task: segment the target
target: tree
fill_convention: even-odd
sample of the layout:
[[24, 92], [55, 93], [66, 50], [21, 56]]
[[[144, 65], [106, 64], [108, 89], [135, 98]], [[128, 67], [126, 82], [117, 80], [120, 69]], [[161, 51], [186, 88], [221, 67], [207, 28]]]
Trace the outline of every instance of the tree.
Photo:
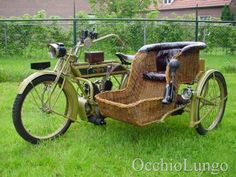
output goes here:
[[122, 18], [121, 17], [131, 18], [137, 15], [146, 10], [147, 10], [150, 5], [155, 5], [156, 7], [157, 1], [155, 0], [89, 0], [89, 2], [92, 8], [96, 14], [98, 16], [103, 17], [105, 16]]
[[222, 11], [221, 16], [221, 20], [224, 21], [234, 21], [234, 15], [232, 14], [228, 5], [225, 5]]

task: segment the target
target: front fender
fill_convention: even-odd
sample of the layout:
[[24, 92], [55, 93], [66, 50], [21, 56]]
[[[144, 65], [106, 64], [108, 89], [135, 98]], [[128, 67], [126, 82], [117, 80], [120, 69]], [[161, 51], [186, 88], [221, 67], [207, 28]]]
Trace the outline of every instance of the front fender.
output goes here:
[[[75, 121], [77, 120], [78, 108], [78, 96], [76, 91], [75, 90], [73, 85], [72, 84], [66, 77], [62, 76], [63, 80], [64, 78], [64, 82], [63, 89], [64, 89], [66, 94], [68, 98], [68, 105], [69, 103], [68, 112], [68, 118], [69, 116], [71, 120]], [[45, 71], [40, 71], [33, 74], [29, 76], [25, 79], [24, 80], [20, 85], [18, 89], [18, 94], [22, 94], [29, 84], [35, 79], [42, 76], [47, 75], [53, 75], [57, 76], [57, 73], [53, 72], [55, 71], [51, 71], [43, 70]]]
[[197, 86], [196, 94], [198, 98], [199, 97], [201, 93], [201, 89], [210, 75], [218, 70], [212, 69], [211, 69], [207, 71], [206, 70], [205, 75], [204, 73]]

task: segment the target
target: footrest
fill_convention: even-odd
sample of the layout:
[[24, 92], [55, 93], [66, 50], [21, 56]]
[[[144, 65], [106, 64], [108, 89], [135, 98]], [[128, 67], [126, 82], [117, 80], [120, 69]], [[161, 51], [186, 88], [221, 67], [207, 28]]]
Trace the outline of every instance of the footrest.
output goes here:
[[166, 75], [164, 73], [150, 72], [144, 72], [143, 74], [143, 78], [147, 80], [158, 81], [165, 81], [166, 79]]

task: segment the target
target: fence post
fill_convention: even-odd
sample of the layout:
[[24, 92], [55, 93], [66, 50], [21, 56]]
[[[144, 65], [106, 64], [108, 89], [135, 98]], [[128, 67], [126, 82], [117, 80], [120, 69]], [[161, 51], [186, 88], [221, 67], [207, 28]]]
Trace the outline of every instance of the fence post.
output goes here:
[[196, 13], [195, 26], [195, 41], [198, 41], [198, 34], [199, 28], [198, 15], [198, 3], [196, 6]]
[[75, 18], [73, 20], [73, 45], [75, 46], [77, 43], [77, 22]]
[[77, 42], [77, 25], [76, 14], [75, 10], [76, 12], [75, 5], [75, 0], [74, 1], [74, 10], [73, 17], [74, 15], [73, 24], [73, 45], [76, 46]]
[[7, 50], [8, 43], [7, 36], [7, 24], [5, 22], [4, 33], [4, 42], [5, 50]]

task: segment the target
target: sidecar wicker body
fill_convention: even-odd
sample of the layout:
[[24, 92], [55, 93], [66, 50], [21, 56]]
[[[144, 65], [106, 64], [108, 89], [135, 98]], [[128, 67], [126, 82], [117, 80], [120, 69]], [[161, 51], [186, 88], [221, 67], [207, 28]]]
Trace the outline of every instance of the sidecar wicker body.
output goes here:
[[143, 75], [146, 71], [158, 73], [165, 73], [166, 65], [165, 61], [175, 56], [180, 61], [181, 65], [176, 75], [177, 87], [181, 84], [188, 84], [192, 83], [199, 72], [202, 69], [199, 64], [199, 51], [207, 46], [201, 42], [174, 42], [172, 43], [165, 43], [146, 45], [139, 50], [132, 65], [130, 76], [126, 88], [121, 90], [104, 92], [96, 95], [96, 100], [102, 115], [122, 121], [140, 126], [141, 126], [158, 121], [167, 113], [171, 111], [176, 107], [175, 102], [168, 104], [163, 104], [162, 101], [166, 84], [165, 80], [159, 81], [155, 81], [144, 79]]

